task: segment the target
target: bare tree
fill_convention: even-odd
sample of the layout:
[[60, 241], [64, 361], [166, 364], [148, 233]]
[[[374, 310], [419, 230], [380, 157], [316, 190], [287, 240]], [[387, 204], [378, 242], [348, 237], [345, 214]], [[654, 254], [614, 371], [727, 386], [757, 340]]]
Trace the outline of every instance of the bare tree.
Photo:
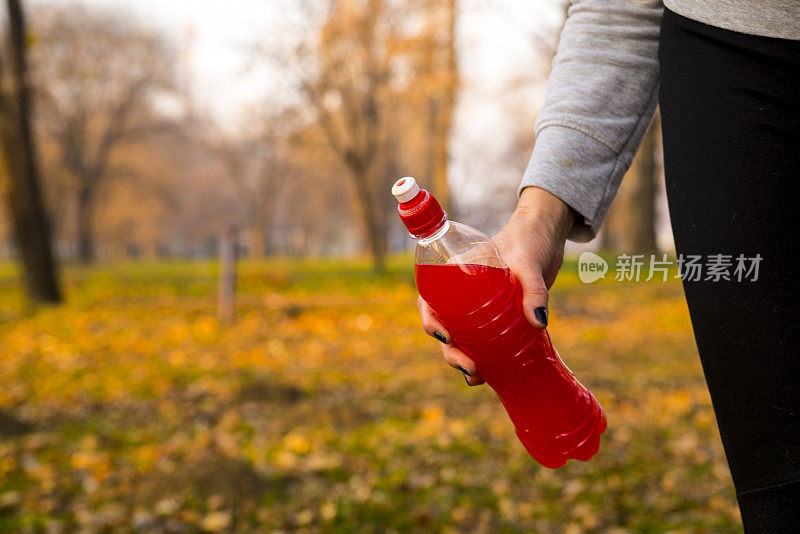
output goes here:
[[95, 255], [94, 230], [94, 214], [99, 191], [105, 182], [119, 170], [113, 168], [113, 154], [121, 145], [153, 135], [169, 127], [154, 111], [153, 98], [173, 88], [173, 52], [158, 34], [141, 28], [117, 15], [89, 9], [79, 4], [68, 4], [60, 6], [50, 5], [42, 10], [36, 29], [38, 38], [33, 50], [36, 80], [42, 104], [42, 118], [45, 129], [59, 147], [62, 166], [68, 173], [76, 199], [78, 254], [80, 261], [91, 261]]
[[[278, 64], [294, 77], [306, 123], [317, 129], [348, 174], [376, 272], [384, 269], [393, 199], [388, 191], [399, 173], [423, 176], [446, 201], [450, 130], [458, 85], [454, 39], [456, 2], [451, 0], [444, 4], [427, 0], [396, 2], [385, 0], [366, 0], [360, 1], [330, 0], [325, 10], [318, 4], [306, 3], [309, 24], [299, 45], [290, 49], [284, 44], [262, 42], [257, 48], [259, 58]], [[434, 18], [442, 24], [429, 24], [429, 17]]]
[[[330, 146], [344, 164], [352, 181], [376, 271], [383, 271], [387, 249], [387, 188], [392, 176], [387, 177], [387, 168], [392, 162], [391, 144], [397, 137], [387, 135], [388, 109], [395, 104], [388, 97], [393, 79], [393, 60], [398, 37], [395, 26], [397, 20], [384, 0], [367, 0], [363, 2], [331, 2], [331, 7], [319, 31], [307, 32], [315, 37], [297, 48], [290, 66], [297, 78], [299, 91]], [[274, 60], [275, 51], [266, 51]]]
[[28, 75], [25, 16], [19, 0], [7, 0], [9, 18], [9, 53], [12, 73], [6, 74], [0, 61], [0, 143], [2, 170], [6, 177], [6, 197], [12, 220], [16, 245], [23, 267], [25, 283], [29, 297], [34, 301], [54, 303], [61, 301], [55, 265], [51, 247], [50, 231], [40, 192], [38, 158], [31, 122], [32, 106]]
[[316, 112], [319, 121], [331, 146], [347, 167], [354, 182], [357, 198], [362, 212], [376, 271], [383, 271], [387, 249], [385, 212], [379, 208], [383, 203], [379, 202], [380, 186], [385, 182], [376, 176], [382, 141], [382, 100], [391, 78], [387, 33], [381, 23], [386, 14], [384, 0], [368, 0], [361, 10], [355, 3], [340, 3], [323, 26], [316, 56], [317, 60], [315, 77], [302, 79], [303, 93]]

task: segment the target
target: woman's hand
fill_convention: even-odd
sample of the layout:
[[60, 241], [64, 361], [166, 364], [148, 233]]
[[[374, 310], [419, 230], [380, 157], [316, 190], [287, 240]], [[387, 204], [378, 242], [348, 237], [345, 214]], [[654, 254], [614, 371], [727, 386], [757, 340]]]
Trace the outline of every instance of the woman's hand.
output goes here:
[[[523, 292], [523, 309], [526, 317], [536, 328], [546, 328], [548, 320], [548, 291], [554, 282], [563, 260], [564, 248], [567, 235], [575, 220], [575, 212], [564, 202], [547, 191], [536, 187], [529, 187], [523, 190], [516, 209], [503, 229], [493, 238], [502, 258], [520, 282]], [[450, 335], [424, 300], [420, 296], [418, 303], [423, 327], [426, 332], [441, 342], [441, 349], [446, 362], [463, 373], [468, 384], [472, 386], [483, 383], [472, 360], [452, 344]]]

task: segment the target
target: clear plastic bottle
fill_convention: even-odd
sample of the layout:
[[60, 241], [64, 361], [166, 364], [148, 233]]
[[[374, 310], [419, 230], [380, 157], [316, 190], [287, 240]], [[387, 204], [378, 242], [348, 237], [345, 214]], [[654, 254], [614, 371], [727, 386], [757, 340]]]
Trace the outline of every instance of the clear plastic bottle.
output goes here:
[[397, 181], [391, 191], [399, 201], [399, 215], [416, 241], [415, 278], [420, 294], [450, 333], [453, 343], [476, 363], [479, 374], [496, 392], [515, 426], [517, 435], [531, 456], [546, 468], [562, 467], [568, 459], [589, 460], [599, 449], [600, 436], [608, 426], [603, 409], [590, 392], [575, 377], [558, 355], [546, 330], [537, 329], [528, 322], [522, 311], [522, 293], [520, 285], [503, 261], [491, 239], [476, 229], [450, 221], [435, 199], [425, 190], [420, 189], [413, 178], [407, 177]]

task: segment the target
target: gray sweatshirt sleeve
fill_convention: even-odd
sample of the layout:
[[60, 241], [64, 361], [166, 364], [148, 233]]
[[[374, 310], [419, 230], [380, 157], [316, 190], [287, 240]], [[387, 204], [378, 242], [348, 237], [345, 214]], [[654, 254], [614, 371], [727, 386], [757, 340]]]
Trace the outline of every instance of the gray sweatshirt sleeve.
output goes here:
[[535, 186], [548, 190], [569, 204], [580, 215], [568, 238], [581, 243], [595, 236], [651, 120], [657, 103], [659, 71], [657, 58], [660, 24], [663, 7], [661, 0], [572, 0], [548, 82], [546, 97], [535, 124], [536, 143], [519, 189]]

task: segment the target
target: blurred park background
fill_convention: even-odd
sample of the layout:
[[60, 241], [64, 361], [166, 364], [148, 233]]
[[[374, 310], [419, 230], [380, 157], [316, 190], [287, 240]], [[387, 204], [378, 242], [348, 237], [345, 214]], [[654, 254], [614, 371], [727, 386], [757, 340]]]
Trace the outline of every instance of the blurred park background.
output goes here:
[[581, 247], [574, 245], [551, 296], [551, 335], [565, 361], [605, 406], [610, 424], [597, 458], [553, 471], [538, 466], [521, 447], [499, 402], [488, 388], [470, 388], [441, 359], [436, 345], [419, 327], [410, 240], [397, 219], [389, 185], [399, 176], [412, 175], [436, 194], [453, 218], [492, 233], [501, 228], [515, 204], [517, 186], [535, 140], [532, 130], [567, 9], [567, 2], [507, 0], [232, 0], [228, 2], [3, 0], [0, 49], [0, 532], [734, 532], [741, 529], [733, 490], [697, 356], [679, 281], [579, 283], [573, 255], [589, 246], [603, 254], [672, 252], [664, 200], [657, 118], [647, 136], [598, 239]]

